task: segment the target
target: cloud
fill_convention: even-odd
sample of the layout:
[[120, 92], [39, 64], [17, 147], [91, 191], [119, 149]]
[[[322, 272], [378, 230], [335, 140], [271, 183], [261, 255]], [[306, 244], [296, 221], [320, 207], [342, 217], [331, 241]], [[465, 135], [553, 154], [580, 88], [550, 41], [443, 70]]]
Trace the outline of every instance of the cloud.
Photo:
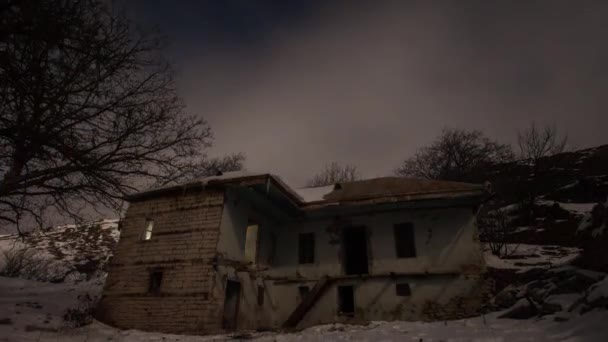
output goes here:
[[608, 103], [605, 95], [608, 49], [603, 42], [606, 31], [605, 20], [608, 10], [606, 3], [543, 2], [507, 3], [472, 2], [462, 6], [455, 2], [440, 3], [396, 1], [347, 7], [328, 6], [304, 23], [268, 33], [259, 48], [228, 45], [198, 46], [193, 42], [179, 54], [180, 86], [189, 109], [205, 117], [211, 124], [216, 136], [215, 153], [245, 152], [249, 169], [273, 171], [300, 185], [326, 163], [333, 161], [358, 165], [366, 176], [385, 175], [417, 148], [431, 141], [444, 126], [480, 129], [502, 141], [513, 142], [518, 130], [533, 120], [550, 122], [566, 130], [577, 146], [589, 146], [607, 142], [603, 136], [607, 121], [604, 109]]

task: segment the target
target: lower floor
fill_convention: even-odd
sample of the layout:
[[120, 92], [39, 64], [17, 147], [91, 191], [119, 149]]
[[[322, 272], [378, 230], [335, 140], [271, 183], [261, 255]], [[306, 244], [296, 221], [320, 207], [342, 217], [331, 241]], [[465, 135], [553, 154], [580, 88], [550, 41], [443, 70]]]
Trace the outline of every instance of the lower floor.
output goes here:
[[[320, 326], [293, 333], [251, 333], [252, 340], [263, 342], [281, 341], [286, 342], [317, 341], [420, 341], [446, 341], [450, 340], [467, 341], [494, 341], [501, 337], [503, 341], [516, 342], [568, 340], [589, 341], [605, 341], [608, 334], [608, 310], [596, 309], [582, 315], [575, 311], [570, 313], [566, 309], [557, 316], [552, 315], [540, 318], [536, 317], [524, 320], [501, 319], [497, 318], [502, 312], [488, 314], [463, 320], [431, 322], [374, 322], [366, 326], [330, 325]], [[76, 283], [44, 283], [15, 278], [0, 277], [0, 317], [13, 324], [0, 324], [0, 335], [2, 341], [38, 342], [127, 341], [131, 342], [184, 340], [189, 341], [199, 340], [195, 338], [178, 338], [174, 335], [136, 330], [122, 331], [97, 322], [75, 329], [66, 328], [63, 314], [77, 305], [77, 296], [87, 293], [93, 296], [102, 293], [97, 284], [98, 279]], [[39, 303], [40, 307], [23, 305], [24, 300]], [[231, 340], [232, 335], [216, 336], [216, 340]], [[585, 294], [581, 292], [578, 296], [571, 297], [575, 301]], [[45, 327], [44, 332], [31, 327]], [[42, 319], [49, 321], [43, 324]]]
[[291, 279], [274, 277], [232, 269], [219, 269], [208, 279], [209, 283], [203, 291], [164, 292], [150, 293], [113, 294], [110, 290], [100, 303], [99, 319], [113, 326], [151, 331], [196, 334], [208, 334], [239, 330], [259, 330], [296, 327], [300, 328], [331, 322], [356, 322], [386, 320], [438, 320], [462, 318], [478, 314], [488, 285], [481, 276], [456, 274], [385, 274], [315, 279]]

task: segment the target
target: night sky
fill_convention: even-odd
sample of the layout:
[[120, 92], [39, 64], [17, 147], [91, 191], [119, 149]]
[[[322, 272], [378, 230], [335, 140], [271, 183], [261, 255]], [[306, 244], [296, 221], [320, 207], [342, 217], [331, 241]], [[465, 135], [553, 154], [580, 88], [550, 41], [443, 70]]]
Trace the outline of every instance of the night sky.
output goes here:
[[387, 175], [406, 157], [433, 139], [443, 127], [479, 129], [502, 142], [515, 143], [517, 131], [533, 121], [551, 124], [568, 133], [572, 147], [579, 148], [608, 143], [608, 1], [304, 1], [229, 1], [172, 1], [130, 0], [122, 4], [131, 18], [143, 27], [158, 26], [170, 43], [167, 53], [178, 71], [178, 85], [189, 111], [202, 116], [210, 123], [216, 137], [212, 155], [242, 151], [247, 157], [247, 168], [253, 171], [268, 171], [278, 174], [294, 185], [300, 185], [326, 163], [333, 161], [357, 165], [366, 177]]

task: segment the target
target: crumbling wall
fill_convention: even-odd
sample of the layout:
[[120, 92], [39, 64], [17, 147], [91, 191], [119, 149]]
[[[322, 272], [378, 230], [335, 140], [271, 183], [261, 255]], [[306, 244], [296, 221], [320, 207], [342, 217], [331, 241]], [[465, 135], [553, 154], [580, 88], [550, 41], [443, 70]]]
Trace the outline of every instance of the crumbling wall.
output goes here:
[[[469, 207], [407, 210], [339, 218], [343, 226], [366, 226], [368, 233], [368, 245], [369, 277], [340, 280], [332, 285], [306, 315], [299, 326], [305, 326], [336, 321], [353, 320], [338, 315], [337, 305], [338, 301], [336, 288], [338, 284], [353, 285], [357, 309], [354, 320], [411, 320], [453, 318], [468, 316], [481, 308], [483, 292], [478, 289], [484, 286], [481, 275], [485, 270], [485, 263], [478, 235], [474, 210]], [[293, 282], [289, 284], [276, 283], [271, 287], [275, 301], [282, 304], [273, 311], [273, 324], [277, 325], [284, 321], [300, 302], [298, 286], [313, 287], [316, 281], [325, 275], [335, 278], [343, 277], [340, 242], [328, 228], [334, 226], [335, 219], [295, 223], [278, 230], [278, 259], [268, 274], [276, 278], [288, 278]], [[415, 232], [416, 258], [397, 258], [393, 225], [404, 222], [412, 222]], [[302, 265], [298, 264], [298, 233], [315, 232], [315, 263]], [[412, 295], [405, 297], [397, 296], [395, 286], [398, 282], [411, 284]]]
[[[213, 262], [217, 245], [224, 197], [221, 191], [205, 191], [197, 193], [174, 195], [131, 203], [122, 224], [120, 240], [111, 262], [100, 306], [97, 314], [99, 319], [116, 327], [176, 333], [209, 333], [221, 331], [221, 318], [219, 314], [223, 304], [223, 294], [213, 290], [215, 273]], [[152, 271], [163, 271], [163, 277], [159, 293], [149, 293], [149, 278]], [[140, 238], [147, 220], [154, 220], [152, 239], [145, 241]]]
[[[428, 321], [463, 318], [477, 315], [483, 312], [484, 300], [488, 293], [488, 281], [482, 276], [446, 275], [428, 275], [426, 276], [403, 276], [395, 278], [385, 277], [372, 278], [346, 279], [333, 282], [298, 325], [299, 328], [334, 322], [356, 323], [381, 320], [391, 321], [395, 320], [418, 321], [423, 320]], [[281, 304], [294, 307], [301, 301], [298, 294], [298, 286], [314, 286], [314, 282], [304, 282], [291, 284], [273, 285], [273, 291], [282, 297]], [[351, 316], [340, 315], [337, 306], [338, 300], [337, 287], [345, 285], [353, 286], [354, 293], [355, 313]], [[396, 292], [396, 284], [408, 284], [411, 290], [411, 294], [407, 296], [399, 296]], [[281, 324], [282, 320], [277, 320], [275, 324]]]
[[[275, 308], [283, 303], [273, 301], [273, 297], [269, 287], [271, 282], [265, 279], [264, 274], [270, 268], [277, 244], [274, 221], [266, 215], [256, 209], [256, 204], [241, 198], [237, 192], [227, 188], [225, 195], [224, 206], [222, 214], [221, 226], [217, 249], [217, 273], [215, 278], [214, 289], [217, 296], [223, 296], [227, 280], [236, 281], [240, 284], [240, 295], [238, 315], [236, 325], [238, 330], [249, 329], [265, 329], [273, 327], [271, 320], [271, 315]], [[257, 246], [258, 250], [256, 264], [245, 260], [245, 248], [247, 225], [251, 219], [259, 225]], [[263, 291], [261, 301], [258, 300], [259, 291]]]

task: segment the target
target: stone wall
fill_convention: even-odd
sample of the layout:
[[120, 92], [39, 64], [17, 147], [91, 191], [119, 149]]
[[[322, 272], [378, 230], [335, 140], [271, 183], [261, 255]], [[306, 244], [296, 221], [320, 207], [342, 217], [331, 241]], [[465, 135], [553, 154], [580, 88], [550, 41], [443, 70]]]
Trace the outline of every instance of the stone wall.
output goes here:
[[[217, 247], [224, 195], [218, 191], [206, 191], [197, 193], [174, 195], [131, 203], [121, 227], [121, 237], [110, 265], [109, 271], [98, 312], [98, 319], [114, 326], [152, 331], [201, 334], [221, 331], [221, 309], [223, 305], [223, 294], [213, 288], [215, 274], [212, 262]], [[164, 272], [159, 293], [149, 293], [150, 274], [153, 270]], [[141, 237], [147, 220], [154, 220], [152, 239], [143, 241]]]

